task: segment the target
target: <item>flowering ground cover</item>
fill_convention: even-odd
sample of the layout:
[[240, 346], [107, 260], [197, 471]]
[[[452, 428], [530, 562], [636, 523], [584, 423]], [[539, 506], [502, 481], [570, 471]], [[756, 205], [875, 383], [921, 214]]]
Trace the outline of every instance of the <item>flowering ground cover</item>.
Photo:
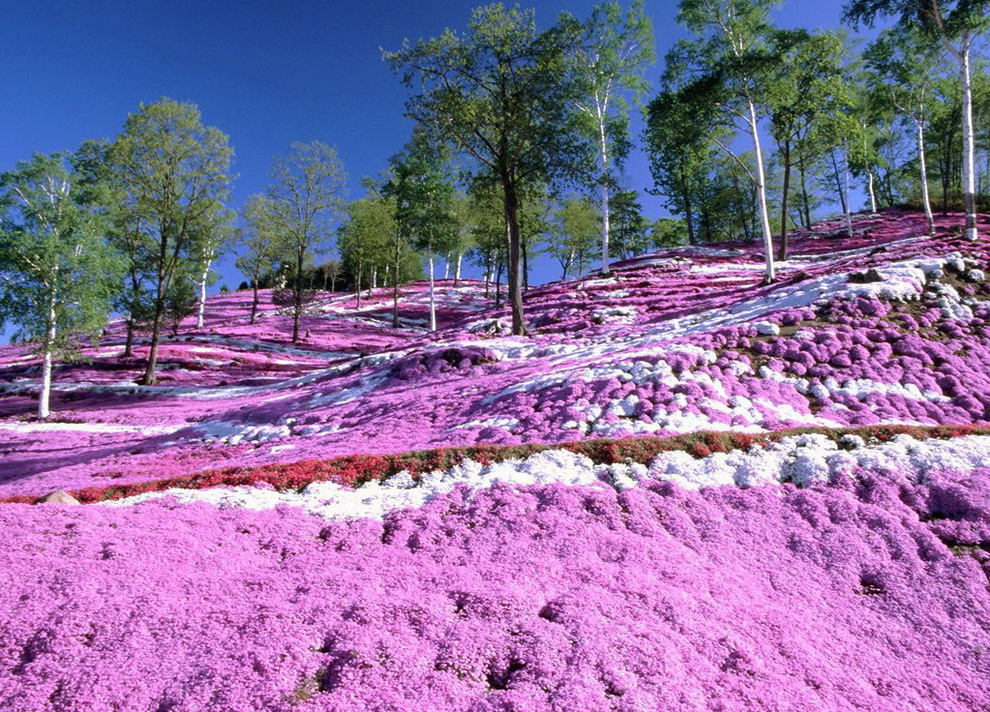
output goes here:
[[[804, 451], [826, 467], [808, 485], [710, 486], [692, 490], [662, 477], [677, 464], [674, 454], [639, 472], [639, 484], [614, 485], [637, 470], [596, 472], [575, 455], [544, 453], [500, 472], [506, 482], [476, 489], [479, 470], [435, 474], [460, 481], [426, 502], [371, 514], [344, 504], [317, 517], [285, 502], [263, 511], [161, 500], [119, 507], [7, 506], [0, 508], [6, 538], [0, 647], [0, 706], [18, 712], [76, 709], [160, 710], [786, 710], [977, 710], [990, 702], [990, 553], [990, 470], [973, 459], [987, 458], [986, 442], [924, 446], [902, 437], [883, 449], [850, 442], [846, 451], [808, 438], [782, 444], [765, 460], [746, 453], [694, 462], [695, 472], [745, 472], [761, 461], [764, 472]], [[913, 449], [920, 463], [902, 472], [896, 465]], [[398, 481], [391, 488], [400, 493], [416, 486]]]
[[619, 263], [613, 273], [533, 288], [525, 295], [532, 336], [507, 336], [507, 317], [477, 281], [439, 281], [439, 331], [426, 333], [427, 295], [423, 283], [402, 288], [399, 329], [392, 328], [391, 291], [322, 295], [309, 306], [300, 343], [289, 344], [290, 319], [266, 291], [258, 324], [249, 324], [250, 292], [212, 297], [201, 330], [187, 320], [163, 346], [160, 384], [138, 386], [144, 341], [124, 360], [122, 324], [112, 325], [83, 361], [58, 368], [53, 422], [33, 422], [39, 362], [21, 346], [0, 347], [0, 502], [29, 501], [58, 488], [89, 500], [145, 492], [107, 505], [0, 505], [5, 544], [0, 566], [0, 710], [78, 710], [967, 710], [990, 709], [990, 411], [990, 247], [958, 238], [959, 216], [940, 217], [935, 237], [925, 236], [923, 215], [889, 212], [857, 218], [852, 238], [836, 222], [796, 234], [778, 283], [763, 287], [760, 251], [742, 243], [673, 249]]
[[[942, 218], [935, 239], [918, 234], [924, 223], [916, 214], [861, 216], [851, 239], [825, 225], [820, 234], [796, 235], [793, 259], [780, 267], [780, 283], [762, 288], [759, 251], [747, 245], [673, 249], [618, 265], [613, 276], [540, 286], [526, 294], [533, 335], [525, 340], [504, 335], [504, 312], [494, 311], [479, 282], [440, 282], [440, 332], [430, 335], [420, 328], [391, 329], [391, 292], [379, 289], [357, 307], [352, 294], [316, 300], [305, 320], [302, 344], [287, 344], [288, 319], [266, 294], [259, 323], [249, 325], [250, 293], [226, 293], [211, 303], [203, 330], [186, 323], [164, 347], [161, 385], [137, 386], [142, 346], [130, 363], [118, 358], [124, 340], [118, 324], [90, 354], [92, 361], [65, 367], [56, 374], [55, 422], [43, 426], [23, 421], [33, 410], [38, 364], [17, 347], [0, 349], [0, 431], [3, 435], [0, 496], [172, 477], [218, 466], [259, 464], [485, 443], [564, 442], [590, 437], [659, 436], [702, 430], [764, 431], [803, 426], [841, 426], [883, 423], [986, 423], [990, 389], [985, 363], [990, 296], [984, 277], [990, 257], [984, 244], [961, 241], [951, 228], [957, 216]], [[426, 308], [425, 284], [403, 288], [401, 313], [406, 322], [421, 320]]]

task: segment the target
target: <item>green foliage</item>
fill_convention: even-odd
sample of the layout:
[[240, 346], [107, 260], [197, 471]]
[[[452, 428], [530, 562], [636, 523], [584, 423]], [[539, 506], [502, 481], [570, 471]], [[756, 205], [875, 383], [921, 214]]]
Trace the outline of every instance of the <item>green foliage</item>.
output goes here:
[[[629, 111], [632, 105], [639, 106], [648, 88], [645, 73], [655, 60], [655, 42], [651, 20], [647, 14], [643, 0], [635, 0], [624, 14], [619, 2], [606, 2], [595, 6], [589, 19], [580, 24], [581, 39], [575, 46], [573, 52], [574, 69], [581, 83], [583, 96], [576, 102], [579, 109], [578, 123], [597, 147], [600, 161], [595, 182], [615, 182], [611, 164], [621, 166], [631, 147], [629, 131]], [[560, 23], [575, 22], [570, 17], [563, 16]]]
[[0, 325], [10, 321], [20, 326], [15, 338], [36, 343], [46, 362], [38, 417], [47, 417], [52, 358], [74, 354], [79, 336], [95, 336], [104, 326], [114, 296], [119, 287], [120, 257], [105, 241], [106, 215], [98, 200], [104, 195], [92, 186], [83, 185], [67, 166], [68, 156], [62, 152], [50, 155], [36, 154], [31, 160], [18, 163], [15, 169], [0, 176]]
[[895, 17], [900, 28], [915, 27], [923, 31], [936, 40], [943, 38], [950, 39], [969, 34], [978, 34], [990, 27], [990, 2], [986, 0], [852, 0], [844, 5], [844, 19], [854, 26], [865, 24], [872, 27], [876, 20], [885, 17]]
[[939, 48], [928, 41], [916, 27], [897, 26], [883, 30], [863, 53], [863, 60], [869, 72], [866, 79], [876, 101], [884, 103], [910, 117], [924, 117], [926, 105], [932, 98], [934, 84], [942, 65]]
[[394, 199], [373, 190], [364, 198], [349, 202], [345, 208], [346, 220], [338, 228], [337, 239], [343, 273], [350, 279], [352, 287], [357, 291], [371, 282], [369, 276], [373, 270], [385, 276], [393, 286], [423, 277], [422, 265], [418, 256], [400, 230], [396, 220]]
[[[588, 20], [580, 25], [582, 38], [573, 51], [574, 70], [583, 88], [582, 95], [578, 102], [577, 125], [594, 147], [597, 167], [592, 173], [588, 187], [596, 187], [600, 193], [602, 247], [602, 271], [608, 271], [608, 260], [611, 253], [611, 207], [610, 192], [617, 183], [616, 169], [620, 169], [630, 150], [629, 111], [631, 102], [639, 106], [648, 86], [644, 76], [647, 69], [655, 60], [655, 42], [650, 18], [646, 13], [643, 0], [635, 0], [624, 15], [618, 2], [606, 2], [596, 6]], [[560, 21], [563, 26], [574, 20], [565, 15]]]
[[921, 202], [928, 218], [930, 232], [934, 232], [934, 221], [929, 197], [927, 163], [924, 134], [935, 96], [934, 90], [941, 63], [938, 50], [913, 26], [885, 29], [864, 52], [867, 88], [874, 107], [874, 113], [893, 114], [911, 125], [912, 132], [918, 136], [917, 141]]
[[651, 244], [657, 248], [675, 247], [688, 244], [688, 233], [686, 221], [682, 219], [672, 218], [659, 218], [652, 224], [649, 235]]
[[287, 277], [290, 291], [293, 320], [292, 339], [295, 343], [299, 339], [301, 315], [309, 292], [305, 278], [307, 270], [311, 269], [313, 255], [330, 240], [332, 219], [341, 211], [347, 183], [347, 175], [335, 149], [318, 140], [307, 143], [292, 142], [287, 155], [274, 158], [271, 173], [271, 182], [265, 192], [267, 200], [261, 206], [269, 213], [266, 219], [270, 221], [277, 236], [276, 251], [280, 272]]
[[460, 234], [456, 211], [456, 192], [447, 150], [442, 142], [421, 127], [415, 127], [411, 140], [402, 152], [391, 160], [391, 178], [382, 191], [392, 199], [399, 233], [418, 251], [433, 256], [450, 252], [460, 244]]
[[487, 277], [495, 277], [501, 273], [507, 261], [507, 251], [506, 228], [503, 199], [498, 189], [486, 182], [475, 182], [471, 187], [466, 203], [466, 221], [469, 226], [473, 246], [470, 254], [474, 262], [483, 268]]
[[544, 240], [544, 250], [560, 262], [562, 269], [562, 279], [566, 280], [570, 270], [573, 266], [579, 273], [584, 273], [597, 248], [600, 225], [600, 217], [595, 206], [586, 198], [571, 197], [565, 200], [553, 213]]
[[648, 234], [650, 226], [649, 221], [642, 215], [642, 209], [635, 191], [629, 190], [621, 190], [612, 194], [609, 201], [612, 224], [612, 237], [611, 244], [612, 254], [625, 258], [645, 252], [649, 246]]
[[144, 380], [148, 384], [154, 383], [160, 332], [168, 312], [182, 302], [183, 278], [191, 278], [190, 266], [198, 263], [205, 241], [215, 239], [217, 230], [224, 229], [228, 215], [223, 202], [227, 198], [230, 180], [229, 167], [233, 153], [224, 134], [217, 129], [203, 126], [196, 105], [163, 99], [154, 104], [140, 106], [138, 112], [129, 116], [121, 134], [108, 150], [109, 179], [120, 202], [116, 223], [118, 241], [129, 261], [131, 299], [139, 314], [146, 315], [151, 327], [151, 345]]
[[[941, 45], [945, 52], [955, 60], [959, 70], [959, 84], [962, 101], [961, 113], [962, 139], [961, 180], [965, 219], [965, 234], [968, 239], [977, 240], [976, 149], [976, 130], [974, 124], [973, 49], [981, 35], [990, 29], [990, 0], [851, 0], [844, 6], [844, 18], [855, 25], [864, 24], [872, 26], [877, 18], [896, 16], [902, 29], [914, 28], [927, 37], [930, 42]], [[947, 193], [943, 182], [943, 196]]]
[[694, 101], [699, 98], [685, 90], [667, 86], [649, 104], [646, 116], [647, 125], [644, 136], [655, 192], [665, 196], [665, 207], [675, 214], [684, 214], [690, 243], [696, 242], [697, 227], [709, 192], [705, 188], [716, 148], [708, 136], [716, 130], [713, 119], [709, 118], [711, 105], [701, 101]]
[[248, 278], [253, 286], [259, 284], [262, 278], [274, 269], [278, 259], [279, 232], [273, 217], [274, 210], [268, 198], [262, 194], [256, 194], [249, 197], [241, 212], [243, 224], [238, 233], [238, 240], [244, 251], [235, 259], [235, 266]]
[[803, 30], [774, 31], [771, 36], [773, 52], [782, 59], [768, 76], [765, 95], [771, 135], [777, 145], [779, 158], [784, 174], [780, 222], [781, 234], [780, 259], [787, 259], [788, 200], [790, 195], [792, 169], [796, 166], [801, 173], [802, 201], [806, 226], [811, 224], [810, 202], [806, 193], [808, 168], [821, 158], [835, 142], [834, 117], [842, 115], [849, 102], [844, 70], [845, 46], [838, 36], [827, 33], [809, 33]]
[[[80, 186], [67, 166], [68, 156], [62, 152], [49, 155], [35, 154], [31, 160], [18, 163], [15, 169], [0, 175], [0, 207], [3, 217], [0, 227], [0, 324], [9, 321], [20, 325], [17, 340], [39, 342], [42, 349], [73, 350], [75, 335], [97, 333], [104, 326], [111, 300], [118, 288], [120, 259], [104, 240], [106, 224], [101, 205], [93, 200], [101, 196]], [[54, 340], [49, 330], [55, 329]]]
[[[696, 34], [696, 38], [679, 42], [667, 57], [665, 84], [679, 90], [673, 97], [689, 104], [706, 137], [732, 159], [748, 177], [755, 191], [766, 262], [765, 282], [773, 282], [775, 278], [771, 229], [768, 211], [767, 184], [760, 134], [761, 115], [772, 73], [784, 60], [769, 40], [772, 34], [768, 11], [778, 3], [774, 0], [680, 0], [678, 22]], [[727, 138], [741, 132], [752, 140], [754, 160], [750, 166]]]
[[249, 279], [253, 294], [250, 322], [255, 324], [259, 302], [258, 291], [264, 278], [272, 273], [278, 260], [278, 250], [280, 237], [276, 223], [273, 218], [274, 210], [266, 196], [261, 194], [256, 194], [249, 197], [242, 210], [242, 225], [237, 234], [237, 241], [244, 251], [236, 257], [235, 266]]
[[519, 189], [529, 181], [573, 177], [587, 153], [568, 113], [581, 90], [567, 64], [568, 51], [578, 41], [572, 27], [557, 27], [541, 33], [536, 30], [533, 12], [493, 4], [475, 9], [463, 36], [449, 29], [435, 37], [384, 55], [395, 71], [400, 72], [406, 85], [417, 90], [406, 105], [410, 116], [435, 133], [451, 140], [457, 148], [473, 159], [501, 184], [509, 241], [509, 295], [512, 308], [513, 334], [527, 333], [522, 311], [521, 259], [522, 255], [518, 216]]

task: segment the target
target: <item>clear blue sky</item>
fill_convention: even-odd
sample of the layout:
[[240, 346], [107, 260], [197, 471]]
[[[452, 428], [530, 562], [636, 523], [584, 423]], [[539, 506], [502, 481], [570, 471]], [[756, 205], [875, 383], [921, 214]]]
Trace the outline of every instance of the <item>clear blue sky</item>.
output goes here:
[[[378, 174], [409, 137], [410, 124], [402, 115], [407, 92], [380, 57], [380, 48], [397, 49], [405, 37], [413, 40], [438, 35], [445, 27], [464, 28], [472, 7], [483, 3], [451, 0], [417, 1], [347, 0], [13, 0], [0, 16], [0, 67], [3, 73], [4, 106], [0, 116], [0, 171], [38, 151], [74, 150], [87, 138], [113, 138], [140, 102], [152, 102], [163, 96], [198, 104], [204, 123], [226, 132], [234, 149], [236, 181], [230, 207], [239, 208], [247, 196], [264, 188], [272, 156], [285, 151], [290, 142], [318, 139], [337, 147], [351, 179], [351, 197], [360, 197], [360, 177]], [[840, 0], [789, 0], [775, 16], [780, 26], [837, 27], [841, 13]], [[647, 5], [653, 15], [659, 58], [682, 33], [674, 24], [676, 1], [654, 0]], [[651, 183], [644, 158], [637, 151], [629, 163], [629, 187], [639, 190], [646, 213], [652, 217], [661, 215], [660, 199], [644, 193]], [[541, 0], [533, 3], [541, 26], [550, 25], [561, 10], [585, 18], [596, 0]], [[226, 264], [224, 281], [234, 287], [241, 278]]]

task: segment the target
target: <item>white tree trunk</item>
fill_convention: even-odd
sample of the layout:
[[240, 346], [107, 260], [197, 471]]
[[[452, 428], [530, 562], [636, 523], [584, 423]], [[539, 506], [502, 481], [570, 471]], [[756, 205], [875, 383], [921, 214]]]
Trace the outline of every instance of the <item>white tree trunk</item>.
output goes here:
[[214, 252], [212, 249], [208, 252], [207, 257], [204, 261], [204, 268], [200, 278], [199, 287], [199, 300], [197, 322], [197, 329], [202, 329], [204, 325], [206, 294], [207, 281], [214, 256]]
[[434, 285], [434, 259], [432, 254], [428, 257], [429, 265], [429, 329], [431, 332], [436, 331], [437, 327], [436, 322], [435, 296]]
[[843, 161], [843, 187], [842, 185], [845, 207], [845, 216], [847, 235], [852, 238], [853, 232], [851, 216], [850, 193], [850, 172], [848, 154], [848, 148], [844, 146], [842, 151]]
[[458, 251], [455, 265], [455, 269], [454, 278], [455, 282], [461, 280], [461, 273], [463, 254]]
[[963, 41], [959, 58], [963, 97], [962, 117], [963, 129], [963, 193], [966, 218], [964, 237], [975, 241], [978, 237], [976, 222], [976, 192], [975, 169], [976, 162], [971, 73], [970, 62], [970, 51], [971, 39], [967, 36]]
[[929, 234], [934, 234], [935, 227], [933, 214], [931, 206], [928, 184], [926, 161], [926, 156], [924, 142], [924, 121], [916, 121], [921, 183], [923, 205], [927, 221]]
[[875, 192], [875, 183], [873, 170], [871, 168], [867, 170], [868, 180], [868, 192], [870, 200], [872, 214], [877, 214], [877, 206]]
[[40, 421], [48, 418], [50, 414], [50, 397], [52, 377], [53, 362], [52, 347], [46, 347], [43, 359], [42, 382], [39, 397], [39, 402], [37, 416]]
[[605, 119], [600, 108], [599, 110], [598, 122], [599, 126], [599, 153], [598, 158], [601, 181], [600, 186], [600, 207], [602, 223], [601, 227], [602, 243], [602, 272], [606, 274], [610, 272], [609, 263], [610, 237], [610, 211], [609, 200], [607, 139], [605, 131]]
[[772, 236], [767, 202], [765, 174], [754, 101], [748, 100], [750, 130], [753, 140], [757, 175], [756, 175], [760, 217], [764, 244], [766, 265], [765, 272], [765, 282], [771, 283], [776, 281]]
[[[377, 267], [373, 267], [371, 275], [371, 285], [370, 290], [377, 289]], [[371, 295], [371, 291], [369, 291], [369, 299]]]
[[449, 279], [451, 256], [449, 253], [445, 255], [444, 262], [444, 274], [443, 279], [445, 280]]
[[50, 414], [50, 399], [53, 364], [53, 355], [57, 333], [57, 324], [55, 307], [56, 301], [56, 293], [53, 289], [49, 302], [47, 332], [44, 347], [42, 378], [37, 415], [39, 420], [46, 420]]

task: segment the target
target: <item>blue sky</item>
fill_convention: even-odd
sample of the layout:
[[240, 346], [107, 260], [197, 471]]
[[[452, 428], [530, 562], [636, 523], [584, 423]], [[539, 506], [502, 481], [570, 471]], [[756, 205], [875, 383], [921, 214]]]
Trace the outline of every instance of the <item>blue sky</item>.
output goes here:
[[[235, 151], [236, 180], [230, 207], [239, 208], [247, 196], [264, 188], [271, 159], [294, 141], [321, 140], [337, 148], [351, 179], [350, 197], [360, 197], [360, 177], [378, 174], [408, 138], [411, 124], [402, 115], [407, 92], [381, 58], [381, 48], [397, 49], [406, 37], [413, 40], [437, 35], [446, 27], [463, 28], [475, 3], [452, 0], [389, 2], [382, 0], [21, 0], [7, 4], [0, 22], [0, 66], [3, 70], [4, 108], [0, 115], [0, 171], [38, 151], [73, 150], [89, 138], [113, 138], [140, 102], [152, 102], [163, 96], [198, 104], [204, 123], [226, 132]], [[789, 0], [774, 17], [781, 26], [837, 27], [842, 10], [839, 0]], [[659, 58], [682, 33], [674, 24], [677, 3], [655, 0], [647, 5], [653, 17]], [[640, 191], [645, 212], [653, 218], [663, 213], [659, 198], [644, 193], [651, 183], [644, 157], [636, 150], [629, 163], [628, 186]], [[542, 0], [533, 3], [540, 25], [550, 25], [561, 10], [586, 18], [595, 0]], [[225, 263], [223, 281], [234, 287], [242, 278]], [[556, 277], [553, 267], [539, 281]], [[649, 74], [652, 82], [660, 74], [658, 67]]]

